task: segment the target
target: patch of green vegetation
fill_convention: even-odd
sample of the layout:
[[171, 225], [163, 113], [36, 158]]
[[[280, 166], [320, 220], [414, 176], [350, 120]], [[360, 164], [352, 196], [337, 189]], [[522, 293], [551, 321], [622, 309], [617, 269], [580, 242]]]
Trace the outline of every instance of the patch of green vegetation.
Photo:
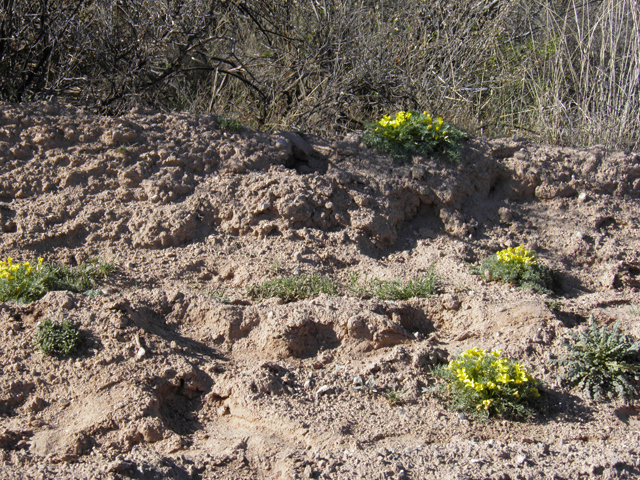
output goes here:
[[439, 366], [434, 369], [434, 375], [445, 381], [440, 389], [447, 397], [451, 408], [479, 418], [487, 418], [492, 415], [527, 419], [534, 415], [534, 411], [529, 402], [533, 399], [539, 397], [538, 386], [539, 382], [528, 373], [520, 364], [502, 356], [502, 351], [488, 352], [474, 348], [464, 352], [444, 366]]
[[359, 282], [359, 277], [356, 272], [352, 272], [350, 278], [348, 288], [355, 295], [362, 298], [370, 298], [375, 297], [384, 300], [406, 300], [412, 298], [426, 298], [436, 293], [439, 286], [439, 280], [431, 268], [425, 276], [415, 278], [407, 281], [401, 280], [382, 280], [374, 278], [368, 279], [366, 276], [363, 282]]
[[636, 341], [633, 337], [622, 333], [618, 323], [611, 330], [606, 324], [599, 328], [597, 322], [592, 316], [587, 330], [583, 332], [575, 332], [563, 341], [567, 353], [556, 362], [564, 368], [563, 378], [578, 388], [587, 399], [594, 401], [605, 401], [620, 398], [628, 401], [639, 396], [640, 357], [640, 341]]
[[262, 300], [266, 298], [277, 297], [286, 303], [306, 299], [323, 293], [332, 295], [336, 293], [337, 287], [328, 278], [315, 275], [297, 275], [286, 277], [281, 276], [247, 287], [247, 294], [252, 298], [258, 300]]
[[217, 121], [221, 129], [236, 132], [243, 130], [244, 127], [240, 121], [223, 117], [219, 117]]
[[484, 276], [487, 281], [501, 281], [542, 293], [552, 293], [560, 288], [559, 278], [556, 272], [544, 265], [538, 263], [537, 258], [533, 252], [525, 249], [522, 245], [514, 248], [510, 247], [486, 259], [477, 267], [473, 268], [473, 273]]
[[556, 312], [557, 313], [562, 311], [562, 305], [559, 301], [555, 300], [547, 300], [546, 299], [545, 304], [552, 312]]
[[364, 136], [365, 143], [380, 152], [390, 154], [397, 160], [405, 160], [412, 155], [428, 156], [434, 154], [439, 155], [453, 162], [458, 162], [463, 140], [468, 136], [450, 124], [445, 122], [441, 116], [435, 119], [426, 112], [421, 113], [417, 111], [400, 111], [395, 114], [395, 118], [386, 115], [378, 121], [367, 126]]
[[11, 301], [19, 303], [29, 303], [41, 299], [48, 291], [66, 290], [74, 292], [85, 292], [94, 290], [98, 279], [105, 277], [113, 272], [115, 268], [113, 264], [94, 259], [77, 267], [71, 267], [46, 264], [41, 257], [34, 265], [29, 262], [19, 263], [14, 263], [10, 256], [6, 261], [0, 261], [0, 301], [6, 302]]
[[402, 402], [402, 398], [408, 391], [408, 389], [398, 390], [396, 386], [392, 389], [390, 389], [384, 392], [384, 396], [391, 405], [397, 405]]
[[60, 323], [51, 321], [50, 319], [46, 319], [38, 325], [35, 341], [35, 345], [46, 355], [69, 355], [78, 349], [80, 342], [80, 334], [78, 330], [70, 321], [66, 320]]
[[207, 293], [210, 297], [219, 302], [225, 304], [230, 304], [231, 300], [225, 295], [226, 291], [226, 288], [221, 288], [223, 289], [218, 289], [214, 291], [208, 291]]

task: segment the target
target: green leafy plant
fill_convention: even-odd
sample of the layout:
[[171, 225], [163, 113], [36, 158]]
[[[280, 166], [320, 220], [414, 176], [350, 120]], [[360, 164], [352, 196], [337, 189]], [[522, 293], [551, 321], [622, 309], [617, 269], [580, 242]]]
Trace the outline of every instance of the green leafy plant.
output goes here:
[[587, 399], [594, 401], [604, 401], [620, 398], [627, 400], [637, 397], [640, 392], [638, 386], [640, 370], [640, 341], [636, 341], [629, 335], [623, 334], [617, 323], [612, 330], [606, 325], [599, 327], [592, 315], [587, 331], [581, 332], [575, 332], [563, 340], [567, 353], [556, 362], [564, 367], [563, 378], [580, 390]]
[[355, 295], [364, 298], [376, 297], [385, 300], [406, 300], [410, 298], [425, 298], [435, 294], [439, 286], [439, 280], [431, 268], [427, 275], [406, 281], [398, 280], [382, 280], [374, 278], [368, 279], [366, 276], [363, 282], [359, 282], [359, 276], [356, 271], [351, 273], [348, 288]]
[[557, 273], [548, 267], [539, 263], [534, 252], [527, 250], [522, 246], [506, 248], [486, 259], [479, 266], [474, 268], [472, 272], [484, 276], [487, 281], [501, 281], [542, 293], [551, 293], [559, 289], [559, 279]]
[[393, 119], [388, 114], [375, 123], [368, 125], [364, 134], [364, 141], [371, 147], [381, 152], [388, 153], [398, 160], [402, 160], [411, 155], [419, 155], [426, 156], [438, 153], [451, 161], [458, 161], [463, 141], [467, 135], [442, 119], [442, 117], [434, 118], [426, 112], [421, 113], [417, 111], [398, 111]]
[[27, 303], [39, 299], [48, 291], [46, 284], [47, 280], [47, 270], [42, 258], [39, 258], [34, 265], [29, 262], [19, 263], [14, 263], [12, 257], [8, 257], [5, 261], [0, 261], [0, 302], [14, 301], [18, 303]]
[[51, 321], [50, 319], [46, 319], [38, 325], [35, 341], [35, 345], [46, 355], [69, 355], [77, 349], [80, 343], [80, 334], [78, 330], [70, 321], [66, 320], [60, 323]]
[[75, 292], [83, 292], [94, 289], [97, 283], [97, 280], [106, 277], [115, 271], [115, 267], [112, 263], [104, 262], [98, 259], [92, 259], [76, 267], [70, 267], [62, 265], [47, 265], [49, 290], [67, 290]]
[[240, 121], [223, 117], [218, 117], [218, 123], [221, 129], [236, 132], [243, 130], [244, 127]]
[[502, 352], [497, 350], [488, 353], [484, 350], [472, 348], [464, 352], [444, 366], [439, 366], [434, 369], [434, 374], [445, 382], [440, 390], [447, 395], [451, 408], [481, 418], [487, 418], [491, 415], [527, 418], [534, 414], [529, 401], [540, 396], [538, 390], [539, 382], [528, 373], [520, 364], [502, 356]]
[[331, 282], [328, 278], [315, 275], [297, 275], [286, 277], [281, 276], [247, 287], [247, 294], [254, 299], [261, 300], [267, 298], [276, 297], [280, 298], [286, 303], [305, 299], [322, 293], [331, 294], [335, 294], [337, 290], [336, 285]]
[[46, 264], [41, 257], [34, 263], [27, 261], [23, 263], [14, 263], [12, 258], [8, 257], [6, 261], [0, 261], [0, 301], [13, 301], [19, 303], [27, 303], [38, 300], [50, 291], [65, 290], [76, 292], [84, 292], [95, 289], [97, 279], [107, 276], [115, 270], [113, 264], [102, 262], [98, 260], [93, 260], [73, 268], [65, 266]]
[[547, 300], [546, 299], [545, 304], [552, 312], [556, 312], [557, 313], [562, 311], [562, 305], [559, 301], [555, 300]]
[[224, 304], [228, 304], [232, 303], [230, 299], [225, 295], [226, 291], [226, 288], [221, 288], [223, 289], [218, 289], [214, 291], [209, 291], [207, 292], [210, 297], [219, 302]]
[[408, 391], [408, 389], [398, 390], [397, 386], [393, 386], [395, 387], [384, 392], [384, 396], [391, 405], [396, 405], [402, 403], [402, 398]]

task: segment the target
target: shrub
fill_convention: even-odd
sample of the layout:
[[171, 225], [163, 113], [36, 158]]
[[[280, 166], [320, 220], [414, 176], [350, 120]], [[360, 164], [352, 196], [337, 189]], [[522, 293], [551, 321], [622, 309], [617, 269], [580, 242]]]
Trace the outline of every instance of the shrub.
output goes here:
[[97, 280], [111, 273], [116, 268], [111, 264], [93, 260], [74, 268], [58, 265], [45, 264], [42, 258], [38, 258], [37, 262], [14, 263], [12, 258], [8, 257], [6, 261], [0, 261], [0, 302], [13, 301], [19, 303], [27, 303], [38, 300], [50, 291], [67, 290], [74, 292], [83, 292], [94, 289]]
[[579, 389], [587, 399], [594, 401], [602, 401], [611, 400], [618, 397], [627, 400], [637, 397], [639, 392], [638, 383], [638, 375], [640, 371], [640, 341], [635, 341], [631, 336], [622, 334], [618, 324], [611, 330], [606, 324], [599, 328], [595, 319], [591, 317], [588, 329], [583, 332], [575, 332], [563, 340], [567, 353], [557, 361], [564, 367], [563, 378]]
[[337, 288], [328, 278], [315, 275], [296, 275], [288, 277], [277, 277], [266, 281], [261, 284], [252, 285], [247, 288], [247, 293], [250, 297], [260, 300], [267, 298], [276, 297], [280, 298], [286, 303], [305, 299], [323, 293], [335, 295]]
[[440, 154], [453, 161], [458, 160], [462, 141], [466, 137], [464, 133], [447, 123], [446, 124], [441, 116], [434, 120], [427, 112], [420, 113], [416, 111], [401, 111], [396, 113], [393, 119], [387, 114], [382, 119], [375, 123], [368, 125], [364, 135], [365, 142], [370, 146], [381, 152], [389, 153], [399, 160], [405, 159], [409, 156], [415, 154], [425, 156], [433, 154]]
[[68, 355], [74, 352], [78, 348], [80, 341], [80, 334], [76, 327], [71, 322], [67, 320], [60, 323], [51, 321], [50, 319], [46, 319], [38, 325], [37, 333], [35, 341], [36, 346], [46, 355]]
[[153, 0], [120, 0], [115, 10], [109, 2], [72, 2], [68, 0], [25, 0], [5, 2], [0, 14], [0, 63], [0, 100], [17, 102], [54, 97], [113, 115], [123, 114], [139, 103], [166, 111], [233, 112], [255, 127], [275, 130], [304, 128], [312, 134], [339, 135], [362, 129], [364, 120], [385, 112], [426, 106], [477, 135], [493, 137], [517, 134], [550, 144], [594, 145], [637, 150], [640, 146], [640, 86], [637, 81], [640, 65], [640, 4], [635, 0], [572, 2], [556, 0], [519, 0], [427, 2], [418, 0], [388, 4], [377, 2], [328, 0], [321, 2], [236, 2], [212, 0], [161, 2]]
[[385, 300], [405, 300], [416, 297], [421, 298], [426, 298], [436, 293], [439, 285], [439, 280], [431, 268], [427, 275], [423, 277], [418, 277], [407, 281], [399, 280], [382, 280], [374, 278], [369, 280], [365, 277], [363, 284], [359, 282], [358, 274], [354, 271], [351, 275], [349, 283], [349, 290], [355, 295], [364, 298], [376, 297]]
[[448, 365], [435, 368], [434, 374], [444, 380], [444, 386], [451, 408], [457, 411], [465, 412], [477, 417], [486, 418], [492, 415], [526, 418], [533, 416], [533, 410], [528, 402], [532, 399], [540, 396], [538, 389], [538, 381], [531, 376], [521, 365], [502, 356], [502, 352], [497, 350], [490, 352], [473, 348], [464, 352], [458, 357], [450, 361]]
[[489, 281], [502, 281], [543, 293], [550, 293], [559, 289], [559, 281], [558, 276], [552, 269], [538, 263], [536, 255], [522, 246], [510, 247], [497, 253], [483, 261], [480, 266], [473, 269], [474, 273], [482, 275]]

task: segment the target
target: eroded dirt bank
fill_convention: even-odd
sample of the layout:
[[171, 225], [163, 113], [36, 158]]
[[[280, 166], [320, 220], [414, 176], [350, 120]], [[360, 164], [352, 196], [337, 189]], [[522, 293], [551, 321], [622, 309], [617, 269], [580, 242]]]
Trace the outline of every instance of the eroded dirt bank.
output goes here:
[[[122, 118], [97, 117], [59, 104], [0, 105], [0, 256], [26, 260], [43, 255], [47, 261], [75, 265], [97, 256], [115, 263], [118, 269], [95, 298], [57, 291], [30, 305], [0, 304], [0, 470], [6, 478], [412, 478], [633, 478], [640, 474], [640, 420], [635, 406], [589, 404], [561, 383], [553, 359], [561, 354], [561, 337], [583, 326], [591, 314], [640, 337], [640, 219], [640, 156], [594, 149], [583, 150], [533, 145], [517, 139], [471, 140], [457, 166], [422, 160], [402, 166], [364, 147], [357, 135], [333, 141], [286, 132], [272, 135], [247, 130], [236, 133], [219, 130], [215, 116], [169, 115], [138, 110]], [[469, 420], [449, 411], [431, 390], [428, 367], [470, 347], [503, 349], [544, 381], [544, 412], [532, 423]], [[347, 292], [288, 304], [274, 300], [252, 301], [244, 288], [280, 274], [319, 273], [345, 285], [352, 272], [384, 279], [410, 279], [433, 267], [441, 280], [440, 292], [431, 298], [397, 302], [357, 298]], [[487, 281], [471, 274], [471, 266], [499, 249], [523, 243], [562, 275], [563, 293], [555, 299]], [[83, 343], [80, 353], [68, 359], [45, 357], [32, 346], [37, 323], [45, 318], [73, 320], [81, 328]], [[373, 375], [378, 393], [367, 394], [351, 389], [354, 379]], [[407, 391], [399, 405], [391, 405], [380, 392], [393, 388]]]

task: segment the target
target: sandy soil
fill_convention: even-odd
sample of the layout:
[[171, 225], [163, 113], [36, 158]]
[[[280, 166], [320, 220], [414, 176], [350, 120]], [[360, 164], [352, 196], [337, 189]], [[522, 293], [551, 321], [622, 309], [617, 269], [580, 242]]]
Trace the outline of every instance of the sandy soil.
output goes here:
[[[591, 314], [601, 322], [618, 323], [640, 339], [640, 156], [594, 148], [585, 150], [534, 145], [520, 139], [470, 140], [458, 166], [420, 159], [403, 166], [366, 148], [357, 135], [331, 140], [285, 132], [273, 135], [247, 130], [235, 133], [220, 130], [215, 117], [136, 110], [121, 118], [98, 117], [70, 107], [40, 103], [24, 105], [0, 104], [0, 256], [25, 261], [42, 255], [47, 261], [75, 265], [95, 257], [114, 262], [118, 271], [105, 282], [98, 297], [56, 291], [29, 305], [0, 304], [0, 477], [19, 479], [307, 479], [514, 479], [637, 478], [640, 473], [640, 410], [632, 404], [591, 404], [561, 382], [553, 359], [562, 354], [561, 337], [583, 327]], [[471, 347], [503, 349], [543, 380], [543, 411], [530, 423], [497, 419], [482, 422], [451, 412], [433, 390], [429, 367]], [[347, 291], [287, 304], [271, 299], [256, 303], [247, 296], [246, 287], [280, 274], [317, 273], [346, 284], [352, 272], [384, 279], [410, 279], [432, 268], [442, 280], [439, 293], [430, 298], [397, 302], [357, 298]], [[470, 272], [472, 266], [499, 249], [523, 243], [562, 275], [563, 294], [550, 297], [486, 281]], [[83, 340], [79, 353], [67, 359], [44, 356], [32, 346], [37, 323], [46, 318], [71, 320], [79, 326]], [[352, 390], [354, 378], [374, 376], [376, 393]], [[399, 404], [391, 405], [382, 393], [394, 389], [408, 390]]]

